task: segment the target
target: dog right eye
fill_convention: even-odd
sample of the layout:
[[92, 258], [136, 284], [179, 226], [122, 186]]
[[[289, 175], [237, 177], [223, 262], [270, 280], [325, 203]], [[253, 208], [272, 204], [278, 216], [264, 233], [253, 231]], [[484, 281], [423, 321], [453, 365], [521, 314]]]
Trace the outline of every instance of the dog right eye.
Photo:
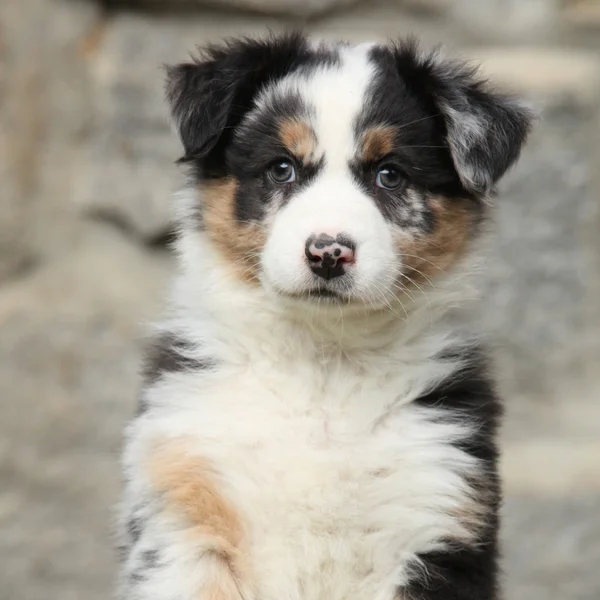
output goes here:
[[376, 178], [376, 185], [381, 188], [392, 191], [398, 189], [403, 182], [403, 178], [401, 172], [393, 166], [389, 165], [390, 166], [385, 166], [378, 171]]
[[273, 164], [269, 169], [268, 174], [272, 181], [278, 184], [292, 183], [296, 178], [295, 169], [292, 162], [283, 160], [285, 161], [279, 161]]

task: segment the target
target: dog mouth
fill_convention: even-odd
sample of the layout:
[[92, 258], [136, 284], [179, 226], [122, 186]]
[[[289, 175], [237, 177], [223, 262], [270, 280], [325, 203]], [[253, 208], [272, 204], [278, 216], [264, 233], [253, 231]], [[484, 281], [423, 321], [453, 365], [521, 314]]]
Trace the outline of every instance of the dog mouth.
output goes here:
[[324, 288], [316, 288], [318, 289], [309, 290], [304, 294], [308, 297], [325, 298], [341, 298], [342, 294], [336, 291], [330, 289]]
[[348, 304], [352, 302], [352, 298], [343, 293], [324, 287], [319, 287], [296, 292], [282, 292], [286, 297], [296, 300], [315, 303], [324, 301], [328, 303], [339, 304]]
[[278, 297], [282, 300], [288, 299], [295, 303], [300, 303], [309, 306], [326, 305], [341, 306], [339, 305], [361, 304], [361, 297], [350, 278], [345, 279], [343, 282], [338, 279], [331, 281], [324, 281], [315, 277], [312, 281], [306, 281], [301, 284], [290, 289], [273, 282], [265, 281], [266, 286], [274, 291]]
[[301, 296], [309, 300], [319, 300], [323, 299], [347, 303], [351, 300], [342, 293], [330, 289], [324, 288], [317, 288], [303, 293]]

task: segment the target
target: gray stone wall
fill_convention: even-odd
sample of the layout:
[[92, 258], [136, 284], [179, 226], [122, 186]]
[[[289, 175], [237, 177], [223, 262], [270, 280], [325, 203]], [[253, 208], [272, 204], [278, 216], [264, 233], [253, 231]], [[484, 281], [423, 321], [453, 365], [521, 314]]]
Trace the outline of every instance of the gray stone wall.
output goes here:
[[[4, 0], [0, 6], [3, 44], [0, 54], [0, 548], [0, 600], [29, 599], [94, 600], [109, 597], [114, 569], [111, 536], [112, 508], [119, 491], [117, 462], [123, 425], [135, 408], [141, 326], [158, 311], [173, 262], [164, 246], [169, 211], [168, 195], [180, 180], [173, 163], [179, 150], [168, 126], [162, 98], [161, 63], [182, 59], [193, 45], [235, 33], [252, 33], [295, 23], [290, 15], [253, 14], [204, 6], [187, 11], [148, 11], [115, 6], [107, 12], [90, 0]], [[481, 321], [493, 338], [499, 382], [507, 403], [503, 467], [507, 494], [504, 531], [508, 600], [599, 599], [600, 521], [600, 136], [598, 77], [600, 58], [600, 20], [593, 15], [598, 3], [583, 0], [554, 8], [552, 26], [543, 25], [535, 38], [517, 30], [495, 36], [471, 25], [451, 0], [360, 1], [310, 19], [307, 26], [316, 35], [379, 40], [416, 31], [429, 45], [440, 41], [477, 60], [503, 85], [521, 90], [542, 108], [542, 118], [522, 161], [503, 184], [495, 209], [497, 227], [486, 277]]]

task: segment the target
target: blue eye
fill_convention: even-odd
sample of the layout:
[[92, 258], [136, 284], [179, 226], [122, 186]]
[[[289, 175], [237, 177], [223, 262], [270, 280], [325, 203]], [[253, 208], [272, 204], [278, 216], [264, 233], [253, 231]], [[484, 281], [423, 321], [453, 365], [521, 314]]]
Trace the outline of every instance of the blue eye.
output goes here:
[[399, 170], [391, 166], [385, 166], [378, 171], [375, 182], [378, 187], [388, 190], [395, 190], [403, 183], [403, 177]]
[[278, 184], [290, 183], [296, 180], [296, 175], [295, 169], [292, 163], [284, 160], [285, 161], [278, 161], [271, 166], [268, 173], [272, 181]]

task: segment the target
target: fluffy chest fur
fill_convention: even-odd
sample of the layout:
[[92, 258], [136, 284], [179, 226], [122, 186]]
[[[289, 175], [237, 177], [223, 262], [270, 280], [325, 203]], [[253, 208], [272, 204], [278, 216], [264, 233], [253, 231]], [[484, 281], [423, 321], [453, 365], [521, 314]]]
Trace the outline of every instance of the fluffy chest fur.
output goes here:
[[[413, 568], [418, 568], [419, 554], [444, 548], [446, 539], [471, 540], [476, 533], [480, 516], [469, 481], [479, 476], [480, 462], [457, 446], [472, 434], [472, 423], [453, 420], [448, 409], [422, 406], [412, 402], [454, 371], [456, 363], [433, 360], [406, 361], [406, 348], [397, 356], [369, 354], [368, 364], [376, 360], [380, 365], [370, 377], [364, 367], [340, 353], [316, 355], [295, 361], [270, 362], [255, 351], [256, 360], [245, 365], [223, 367], [206, 372], [177, 372], [165, 374], [161, 383], [146, 391], [147, 401], [157, 407], [138, 420], [129, 464], [151, 464], [157, 446], [181, 448], [185, 467], [171, 485], [189, 486], [189, 478], [209, 464], [211, 486], [233, 512], [243, 556], [241, 561], [252, 596], [260, 599], [293, 598], [308, 600], [359, 598], [393, 598]], [[168, 455], [157, 469], [181, 470], [182, 454]], [[157, 488], [156, 466], [150, 466], [146, 474], [151, 487]]]

